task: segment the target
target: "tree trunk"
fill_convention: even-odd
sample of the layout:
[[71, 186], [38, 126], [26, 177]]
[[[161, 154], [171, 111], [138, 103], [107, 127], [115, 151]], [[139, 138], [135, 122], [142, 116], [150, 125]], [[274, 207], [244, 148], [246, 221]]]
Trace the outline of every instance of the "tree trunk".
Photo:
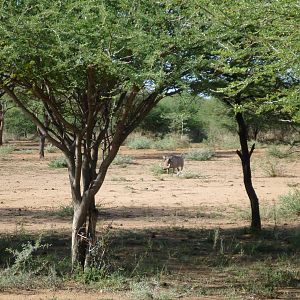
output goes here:
[[86, 211], [84, 206], [80, 205], [74, 205], [73, 221], [72, 232], [72, 245], [71, 249], [72, 263], [72, 269], [76, 268], [77, 264], [83, 269], [85, 269], [84, 268], [86, 253], [87, 238], [86, 233]]
[[251, 156], [255, 148], [255, 143], [249, 152], [247, 141], [247, 135], [248, 137], [247, 129], [242, 113], [236, 113], [236, 119], [238, 124], [239, 132], [238, 131], [241, 148], [241, 151], [237, 150], [237, 153], [241, 159], [243, 172], [244, 184], [245, 188], [251, 204], [251, 210], [252, 216], [251, 225], [251, 229], [255, 231], [261, 231], [261, 222], [259, 208], [259, 200], [257, 196], [252, 183], [251, 166], [250, 159], [251, 161]]
[[0, 146], [4, 145], [3, 144], [3, 139], [4, 123], [4, 115], [3, 106], [0, 102]]
[[[45, 157], [45, 151], [44, 153], [45, 146], [45, 142], [46, 138], [45, 134], [44, 134], [38, 129], [37, 128], [40, 137], [39, 146], [39, 158], [42, 159]], [[45, 128], [48, 128], [49, 126], [50, 120], [48, 115], [44, 109], [44, 124]]]
[[83, 205], [78, 206], [74, 206], [73, 224], [72, 233], [72, 263], [73, 271], [78, 263], [83, 270], [91, 265], [92, 259], [91, 253], [96, 241], [96, 228], [98, 213], [98, 211], [95, 206], [95, 199], [93, 196], [88, 202], [90, 203], [89, 206]]
[[46, 138], [43, 134], [42, 135], [40, 131], [39, 133], [40, 137], [39, 146], [39, 158], [42, 159], [45, 157], [44, 150], [45, 146], [45, 142]]

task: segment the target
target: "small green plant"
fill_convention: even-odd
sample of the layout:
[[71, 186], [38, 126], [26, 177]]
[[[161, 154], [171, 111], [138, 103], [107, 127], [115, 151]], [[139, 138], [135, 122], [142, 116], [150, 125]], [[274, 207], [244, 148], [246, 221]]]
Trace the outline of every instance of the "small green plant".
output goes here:
[[149, 149], [152, 147], [153, 141], [153, 140], [145, 136], [137, 136], [139, 137], [130, 138], [126, 144], [130, 149]]
[[177, 173], [177, 175], [179, 178], [186, 179], [198, 179], [203, 178], [205, 177], [198, 172], [188, 171], [181, 171]]
[[203, 161], [205, 161], [211, 159], [215, 154], [215, 152], [213, 150], [205, 148], [201, 149], [193, 149], [186, 153], [184, 157], [188, 160]]
[[280, 196], [279, 201], [280, 199], [280, 210], [283, 215], [300, 215], [300, 190], [296, 189], [292, 191], [291, 191], [286, 195], [284, 195]]
[[158, 176], [165, 173], [167, 171], [163, 170], [163, 169], [161, 165], [159, 164], [156, 164], [152, 165], [150, 169], [152, 173], [156, 176]]
[[45, 148], [46, 152], [49, 153], [55, 153], [57, 150], [57, 148], [51, 144], [48, 144]]
[[286, 158], [290, 156], [291, 154], [291, 152], [282, 150], [282, 149], [275, 145], [273, 145], [269, 148], [268, 148], [267, 152], [268, 156], [270, 156], [280, 159]]
[[261, 162], [261, 167], [265, 174], [270, 177], [280, 177], [284, 176], [284, 172], [282, 163], [278, 160], [280, 159], [272, 158], [266, 158], [265, 160]]
[[0, 146], [0, 156], [5, 156], [11, 154], [13, 152], [15, 148], [13, 146], [9, 145], [4, 145], [6, 146]]
[[67, 163], [65, 158], [64, 157], [60, 157], [50, 161], [48, 165], [49, 165], [50, 168], [65, 168], [67, 167]]
[[71, 205], [67, 205], [65, 206], [61, 206], [56, 210], [53, 211], [53, 215], [54, 215], [61, 217], [68, 217], [73, 216], [74, 209], [73, 208]]
[[154, 147], [155, 149], [166, 150], [175, 150], [178, 148], [186, 148], [189, 146], [190, 142], [187, 136], [182, 136], [182, 137], [175, 135], [167, 135], [162, 139], [158, 140], [154, 143]]
[[133, 282], [130, 287], [131, 292], [133, 299], [140, 300], [145, 300], [149, 299], [158, 300], [171, 300], [179, 297], [174, 289], [166, 289], [160, 286], [158, 282], [154, 284], [149, 282], [143, 281], [140, 282]]
[[127, 167], [128, 164], [132, 164], [134, 160], [132, 156], [124, 155], [117, 155], [113, 161], [113, 164], [123, 167]]
[[5, 250], [13, 255], [14, 263], [9, 268], [10, 271], [15, 274], [17, 273], [24, 272], [32, 271], [36, 272], [40, 271], [43, 266], [44, 265], [41, 266], [38, 260], [34, 255], [37, 251], [44, 249], [46, 249], [51, 245], [47, 244], [42, 244], [41, 241], [41, 237], [39, 237], [34, 243], [28, 242], [22, 245], [20, 250], [9, 248]]

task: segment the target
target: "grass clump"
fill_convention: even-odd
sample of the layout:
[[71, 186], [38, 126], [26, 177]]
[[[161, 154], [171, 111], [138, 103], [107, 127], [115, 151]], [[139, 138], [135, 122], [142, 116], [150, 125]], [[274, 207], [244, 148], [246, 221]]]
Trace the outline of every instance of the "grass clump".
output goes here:
[[4, 145], [6, 146], [1, 146], [0, 149], [0, 156], [5, 156], [10, 154], [14, 151], [14, 147], [10, 145]]
[[48, 153], [55, 153], [57, 150], [57, 148], [51, 144], [49, 144], [45, 147], [45, 151]]
[[152, 146], [154, 142], [153, 140], [145, 136], [139, 136], [129, 139], [127, 143], [125, 144], [131, 149], [148, 149], [152, 148]]
[[294, 191], [290, 191], [287, 195], [284, 195], [280, 196], [279, 201], [280, 199], [280, 209], [282, 214], [287, 216], [291, 215], [295, 215], [299, 216], [300, 214], [300, 190], [296, 189]]
[[186, 153], [184, 157], [188, 160], [200, 161], [204, 161], [209, 160], [215, 155], [215, 152], [213, 150], [204, 148], [205, 149], [193, 149]]
[[155, 142], [153, 147], [156, 149], [163, 150], [174, 150], [178, 148], [186, 148], [189, 146], [190, 142], [188, 137], [186, 136], [182, 136], [182, 137], [175, 135], [166, 135], [165, 137]]
[[203, 178], [205, 177], [198, 172], [188, 171], [180, 171], [180, 173], [179, 171], [177, 175], [179, 178], [186, 179], [198, 179]]
[[273, 145], [269, 148], [268, 148], [267, 152], [268, 156], [274, 157], [279, 159], [283, 159], [288, 157], [292, 154], [288, 151], [285, 151], [281, 148], [275, 145]]
[[128, 164], [132, 164], [134, 160], [132, 156], [124, 155], [117, 155], [113, 161], [113, 164], [116, 165], [123, 167], [127, 167]]
[[61, 217], [69, 217], [73, 216], [73, 212], [74, 212], [73, 206], [69, 205], [64, 205], [66, 206], [60, 206], [57, 210], [53, 211], [53, 215], [55, 215]]
[[272, 158], [268, 158], [261, 162], [261, 167], [266, 176], [273, 177], [283, 177], [284, 175], [284, 171], [282, 163], [278, 160], [280, 159]]
[[163, 169], [161, 165], [159, 164], [155, 164], [153, 165], [152, 165], [150, 169], [153, 174], [157, 176], [165, 173], [167, 171], [163, 170]]
[[50, 168], [65, 168], [67, 167], [67, 163], [65, 158], [64, 157], [60, 157], [50, 161], [48, 165], [49, 165]]
[[57, 275], [57, 273], [52, 261], [45, 258], [40, 255], [41, 253], [46, 251], [51, 245], [41, 243], [41, 236], [36, 241], [32, 242], [23, 243], [19, 249], [6, 248], [6, 252], [10, 253], [12, 263], [0, 273], [0, 289], [13, 288], [24, 288], [24, 289], [44, 287], [50, 287], [59, 286], [62, 280]]

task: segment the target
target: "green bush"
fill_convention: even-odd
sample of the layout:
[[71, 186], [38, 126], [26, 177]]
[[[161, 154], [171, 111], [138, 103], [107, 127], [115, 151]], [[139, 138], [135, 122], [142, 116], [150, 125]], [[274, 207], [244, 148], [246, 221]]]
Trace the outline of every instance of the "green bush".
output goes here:
[[113, 164], [118, 165], [122, 167], [126, 167], [128, 164], [132, 164], [134, 160], [132, 156], [124, 155], [117, 155], [113, 161]]
[[51, 153], [55, 153], [58, 149], [54, 146], [52, 144], [48, 144], [45, 148], [46, 152]]
[[284, 176], [284, 172], [282, 163], [277, 159], [275, 158], [273, 158], [269, 157], [271, 158], [266, 158], [266, 159], [261, 161], [261, 167], [265, 174], [270, 177], [280, 177]]
[[280, 199], [280, 208], [281, 212], [285, 215], [300, 215], [300, 190], [296, 189], [294, 191], [290, 191], [287, 195], [284, 195], [280, 196], [279, 201]]
[[149, 149], [151, 148], [154, 141], [151, 139], [145, 136], [139, 136], [129, 139], [127, 143], [126, 144], [129, 148], [134, 149]]
[[180, 178], [185, 179], [199, 179], [204, 177], [204, 176], [197, 172], [189, 171], [181, 171], [176, 175]]
[[179, 148], [187, 148], [190, 144], [189, 138], [187, 136], [183, 136], [181, 137], [177, 135], [167, 135], [162, 139], [158, 140], [154, 143], [154, 147], [155, 149], [164, 150], [175, 150]]
[[159, 175], [163, 174], [167, 171], [163, 170], [162, 166], [158, 164], [153, 164], [155, 165], [152, 165], [150, 169], [153, 174], [157, 176], [158, 175]]
[[279, 146], [273, 145], [269, 148], [268, 147], [267, 154], [270, 156], [275, 157], [281, 159], [289, 157], [292, 154], [288, 151], [285, 151], [278, 147]]
[[67, 163], [65, 158], [64, 157], [60, 157], [50, 161], [48, 165], [49, 165], [50, 168], [65, 168], [67, 167]]
[[0, 149], [0, 156], [5, 156], [12, 153], [14, 151], [14, 147], [10, 145], [4, 145], [6, 146], [1, 146]]
[[189, 151], [189, 152], [184, 155], [185, 159], [190, 160], [201, 161], [205, 161], [211, 159], [215, 154], [215, 152], [213, 150], [204, 148], [202, 149], [193, 149]]

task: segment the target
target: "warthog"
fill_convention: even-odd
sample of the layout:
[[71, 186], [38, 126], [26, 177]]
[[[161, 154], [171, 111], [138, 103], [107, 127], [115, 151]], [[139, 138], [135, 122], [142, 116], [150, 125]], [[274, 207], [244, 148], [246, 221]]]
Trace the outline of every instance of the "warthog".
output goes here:
[[163, 169], [168, 171], [167, 172], [169, 175], [169, 169], [172, 168], [174, 174], [174, 170], [177, 169], [179, 173], [179, 167], [181, 171], [182, 170], [184, 165], [184, 160], [182, 156], [172, 155], [168, 156], [163, 156]]

